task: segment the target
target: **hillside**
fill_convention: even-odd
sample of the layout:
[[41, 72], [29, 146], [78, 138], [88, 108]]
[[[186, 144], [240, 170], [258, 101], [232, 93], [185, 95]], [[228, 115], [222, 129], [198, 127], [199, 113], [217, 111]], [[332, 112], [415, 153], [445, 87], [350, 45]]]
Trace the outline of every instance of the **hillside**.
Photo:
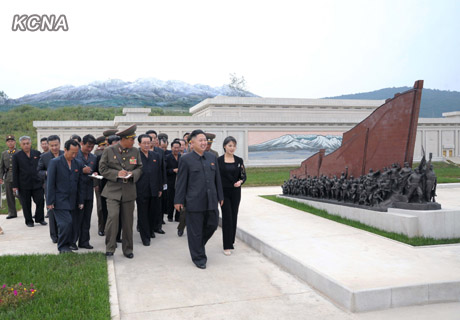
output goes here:
[[[420, 112], [420, 117], [425, 118], [435, 118], [442, 117], [442, 113], [456, 111], [460, 111], [460, 92], [454, 91], [449, 91], [433, 89], [427, 89], [423, 88]], [[374, 91], [362, 93], [350, 94], [333, 97], [328, 97], [325, 99], [383, 99], [392, 98], [395, 93], [407, 91], [411, 87], [394, 87], [392, 88], [386, 88]]]

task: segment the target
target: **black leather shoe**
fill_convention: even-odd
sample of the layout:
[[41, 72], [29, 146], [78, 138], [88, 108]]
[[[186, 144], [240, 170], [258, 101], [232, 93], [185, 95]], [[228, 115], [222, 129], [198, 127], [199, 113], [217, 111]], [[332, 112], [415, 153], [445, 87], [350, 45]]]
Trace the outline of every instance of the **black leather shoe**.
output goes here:
[[161, 234], [165, 234], [165, 231], [161, 230], [163, 229], [160, 229], [156, 230], [153, 232]]
[[73, 245], [69, 245], [69, 248], [72, 250], [78, 250], [78, 247], [76, 245], [72, 244]]
[[122, 243], [122, 239], [116, 239], [116, 242], [121, 243]]
[[103, 236], [106, 234], [104, 232], [100, 231], [98, 233], [99, 236]]
[[156, 237], [154, 232], [151, 233], [151, 238], [155, 238]]
[[173, 222], [173, 219], [172, 218], [168, 218], [168, 222]]
[[196, 264], [197, 267], [201, 269], [206, 269], [206, 264]]
[[59, 242], [58, 241], [58, 239], [54, 238], [52, 238], [52, 242], [55, 243]]
[[114, 253], [112, 252], [106, 252], [105, 255], [109, 257], [109, 256], [113, 256]]
[[17, 216], [7, 216], [6, 219], [10, 219], [17, 218]]
[[95, 248], [91, 245], [90, 244], [86, 245], [79, 245], [79, 248], [91, 249]]
[[47, 222], [43, 220], [44, 221], [37, 222], [42, 225], [47, 225], [48, 223]]
[[182, 237], [184, 232], [183, 230], [178, 230], [177, 234], [178, 234], [179, 237]]
[[46, 213], [45, 218], [49, 218], [49, 215], [47, 214]]
[[131, 259], [135, 256], [134, 255], [133, 253], [128, 253], [130, 254], [125, 254], [125, 258], [126, 257], [130, 259]]
[[34, 227], [34, 224], [32, 223], [27, 223], [27, 225], [26, 223], [27, 227]]
[[143, 245], [146, 246], [150, 246], [150, 240], [146, 241], [142, 241]]

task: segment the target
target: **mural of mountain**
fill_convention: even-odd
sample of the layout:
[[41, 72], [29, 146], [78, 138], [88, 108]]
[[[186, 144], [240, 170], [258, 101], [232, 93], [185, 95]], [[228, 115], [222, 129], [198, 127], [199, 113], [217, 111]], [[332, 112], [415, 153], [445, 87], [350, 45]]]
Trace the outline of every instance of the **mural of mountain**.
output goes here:
[[288, 134], [275, 139], [270, 140], [259, 144], [249, 146], [249, 152], [268, 151], [294, 151], [301, 150], [315, 153], [322, 149], [326, 149], [326, 153], [330, 153], [340, 147], [342, 142], [342, 136], [328, 135], [325, 136], [313, 134], [302, 135]]
[[56, 107], [73, 105], [104, 106], [102, 107], [117, 106], [131, 106], [136, 107], [147, 106], [151, 106], [179, 108], [188, 108], [207, 98], [215, 97], [219, 95], [232, 96], [257, 96], [250, 92], [232, 89], [227, 85], [215, 87], [199, 84], [192, 85], [181, 81], [164, 81], [154, 78], [145, 78], [130, 82], [126, 82], [121, 80], [115, 79], [104, 81], [97, 81], [86, 85], [78, 86], [62, 86], [35, 94], [30, 94], [17, 99], [6, 99], [0, 95], [0, 110], [8, 110], [15, 106], [24, 105], [31, 105], [39, 107]]
[[[460, 111], [460, 92], [456, 91], [449, 91], [433, 89], [428, 89], [424, 88], [423, 90], [420, 111], [420, 117], [425, 118], [437, 118], [442, 117], [442, 113], [456, 111]], [[412, 89], [409, 87], [394, 87], [392, 88], [386, 88], [374, 91], [362, 93], [342, 95], [343, 96], [329, 97], [327, 99], [386, 99], [393, 97], [395, 93], [400, 93]]]

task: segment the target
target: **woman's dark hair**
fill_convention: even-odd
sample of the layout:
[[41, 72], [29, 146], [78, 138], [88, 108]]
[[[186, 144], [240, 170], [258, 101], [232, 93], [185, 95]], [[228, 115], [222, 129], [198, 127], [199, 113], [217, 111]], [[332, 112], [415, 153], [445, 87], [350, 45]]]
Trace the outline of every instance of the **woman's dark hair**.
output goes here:
[[224, 152], [226, 152], [225, 147], [228, 143], [232, 142], [236, 145], [237, 145], [237, 141], [236, 140], [233, 136], [229, 136], [225, 138], [223, 142], [223, 146]]
[[79, 147], [80, 146], [78, 142], [72, 139], [70, 139], [66, 141], [64, 147], [67, 150], [71, 149], [70, 148], [70, 146], [75, 146]]

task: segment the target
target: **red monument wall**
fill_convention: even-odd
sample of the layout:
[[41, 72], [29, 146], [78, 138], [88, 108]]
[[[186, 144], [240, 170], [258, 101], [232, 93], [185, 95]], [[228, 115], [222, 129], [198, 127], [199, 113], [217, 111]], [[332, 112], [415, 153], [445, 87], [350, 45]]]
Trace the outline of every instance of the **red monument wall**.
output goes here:
[[344, 133], [341, 147], [328, 155], [324, 155], [324, 149], [302, 162], [301, 167], [290, 172], [291, 177], [303, 178], [308, 175], [315, 176], [323, 174], [328, 176], [339, 175], [348, 167], [348, 174], [357, 177], [368, 172], [371, 167], [375, 171], [396, 162], [402, 165], [405, 161], [412, 165], [416, 134], [423, 84], [423, 80], [415, 81], [414, 88], [403, 93], [397, 94], [391, 99], [387, 99], [385, 103], [352, 129]]

